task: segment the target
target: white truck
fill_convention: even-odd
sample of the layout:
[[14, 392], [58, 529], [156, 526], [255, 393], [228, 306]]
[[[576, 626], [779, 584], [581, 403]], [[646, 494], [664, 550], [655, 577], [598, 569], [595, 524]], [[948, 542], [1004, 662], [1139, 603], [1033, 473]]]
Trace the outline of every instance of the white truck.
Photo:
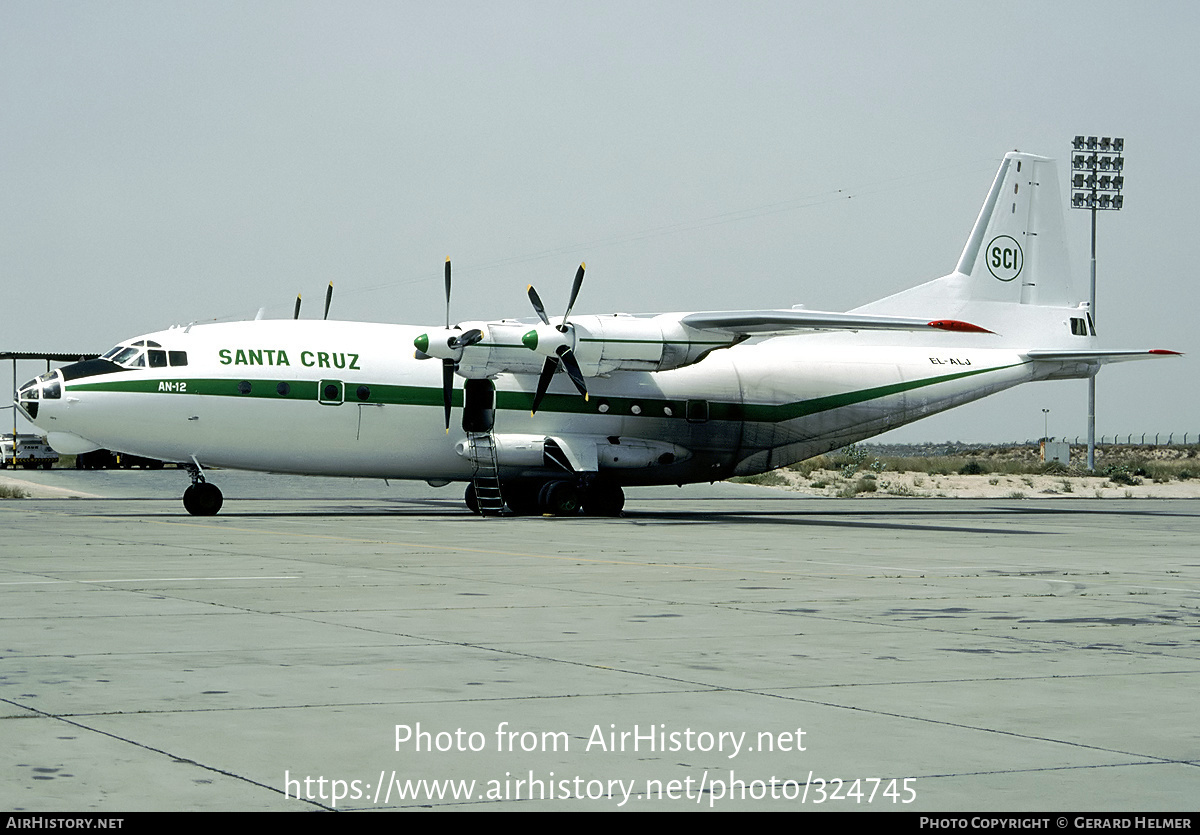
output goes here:
[[43, 468], [50, 469], [59, 459], [58, 454], [48, 445], [43, 437], [33, 434], [5, 434], [0, 437], [0, 469], [21, 465], [27, 469]]

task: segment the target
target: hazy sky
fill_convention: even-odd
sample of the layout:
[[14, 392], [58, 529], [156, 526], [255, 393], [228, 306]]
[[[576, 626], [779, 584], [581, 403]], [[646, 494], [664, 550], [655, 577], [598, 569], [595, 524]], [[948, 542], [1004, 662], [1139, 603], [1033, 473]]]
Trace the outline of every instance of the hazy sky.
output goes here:
[[[577, 313], [788, 307], [843, 310], [952, 271], [1003, 153], [1014, 148], [1064, 159], [1076, 132], [1126, 138], [1126, 209], [1100, 215], [1098, 324], [1107, 347], [1164, 347], [1197, 353], [1193, 246], [1198, 214], [1189, 204], [1200, 73], [1200, 3], [1176, 2], [690, 2], [133, 2], [0, 0], [0, 256], [4, 295], [0, 350], [105, 350], [122, 338], [188, 321], [290, 315], [297, 291], [305, 296], [305, 315], [319, 315], [326, 283], [335, 281], [334, 318], [433, 324], [442, 319], [442, 262], [455, 258], [454, 319], [531, 315], [523, 287], [532, 281], [552, 310], [562, 305], [579, 260], [589, 266]], [[896, 440], [995, 440], [1039, 437], [1046, 407], [1052, 435], [1085, 434], [1086, 382], [1030, 385], [889, 434]], [[1109, 366], [1099, 377], [1098, 433], [1200, 433], [1195, 359]], [[1088, 214], [1070, 211], [1069, 242], [1078, 286], [1087, 286]], [[22, 381], [40, 371], [29, 362], [17, 372]]]

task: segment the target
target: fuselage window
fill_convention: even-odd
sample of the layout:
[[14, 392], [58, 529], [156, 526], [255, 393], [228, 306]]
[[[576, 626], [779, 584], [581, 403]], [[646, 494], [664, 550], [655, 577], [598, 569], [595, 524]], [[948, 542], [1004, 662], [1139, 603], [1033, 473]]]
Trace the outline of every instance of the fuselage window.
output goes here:
[[187, 354], [183, 351], [169, 351], [168, 354], [170, 365], [173, 367], [178, 367], [187, 366]]
[[167, 353], [160, 349], [151, 349], [147, 352], [149, 363], [149, 367], [154, 368], [163, 368], [168, 366]]
[[1072, 334], [1079, 336], [1088, 336], [1086, 321], [1082, 318], [1072, 317], [1070, 320]]

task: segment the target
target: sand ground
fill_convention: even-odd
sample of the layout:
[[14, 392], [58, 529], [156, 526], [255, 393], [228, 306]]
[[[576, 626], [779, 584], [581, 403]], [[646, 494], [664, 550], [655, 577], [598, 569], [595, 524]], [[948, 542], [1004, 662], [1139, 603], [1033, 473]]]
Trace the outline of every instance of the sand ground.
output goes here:
[[941, 475], [913, 472], [882, 472], [874, 474], [875, 490], [855, 492], [855, 487], [871, 470], [861, 470], [848, 477], [838, 470], [814, 470], [809, 478], [794, 470], [782, 469], [766, 476], [758, 483], [784, 490], [820, 496], [843, 496], [849, 493], [859, 496], [881, 498], [891, 496], [910, 498], [930, 497], [955, 498], [1200, 498], [1200, 479], [1180, 480], [1158, 483], [1146, 478], [1138, 485], [1117, 484], [1102, 476], [984, 474], [980, 475]]

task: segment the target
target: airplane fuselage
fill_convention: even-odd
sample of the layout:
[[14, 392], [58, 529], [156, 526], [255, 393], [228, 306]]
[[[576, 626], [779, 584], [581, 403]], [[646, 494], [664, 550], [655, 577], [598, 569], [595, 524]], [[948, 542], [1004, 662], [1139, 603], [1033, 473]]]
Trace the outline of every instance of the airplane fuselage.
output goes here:
[[[388, 324], [279, 320], [177, 328], [141, 337], [187, 363], [126, 368], [111, 364], [101, 372], [64, 380], [61, 399], [41, 399], [37, 424], [61, 442], [70, 435], [91, 444], [160, 459], [263, 471], [444, 481], [469, 480], [475, 467], [462, 448], [466, 434], [456, 418], [447, 433], [443, 425], [440, 361], [417, 361], [408, 348], [422, 328]], [[496, 374], [494, 431], [503, 476], [538, 477], [548, 471], [540, 456], [504, 448], [505, 438], [557, 438], [570, 450], [596, 456], [597, 470], [620, 484], [669, 484], [708, 481], [777, 468], [1033, 378], [1032, 365], [1013, 350], [955, 347], [956, 336], [948, 333], [923, 346], [864, 346], [836, 335], [806, 335], [714, 350], [695, 365], [664, 372], [629, 372], [589, 379], [589, 398], [582, 398], [560, 374], [536, 414], [530, 414], [534, 383], [530, 374]], [[461, 380], [451, 399], [456, 416], [465, 406]]]

